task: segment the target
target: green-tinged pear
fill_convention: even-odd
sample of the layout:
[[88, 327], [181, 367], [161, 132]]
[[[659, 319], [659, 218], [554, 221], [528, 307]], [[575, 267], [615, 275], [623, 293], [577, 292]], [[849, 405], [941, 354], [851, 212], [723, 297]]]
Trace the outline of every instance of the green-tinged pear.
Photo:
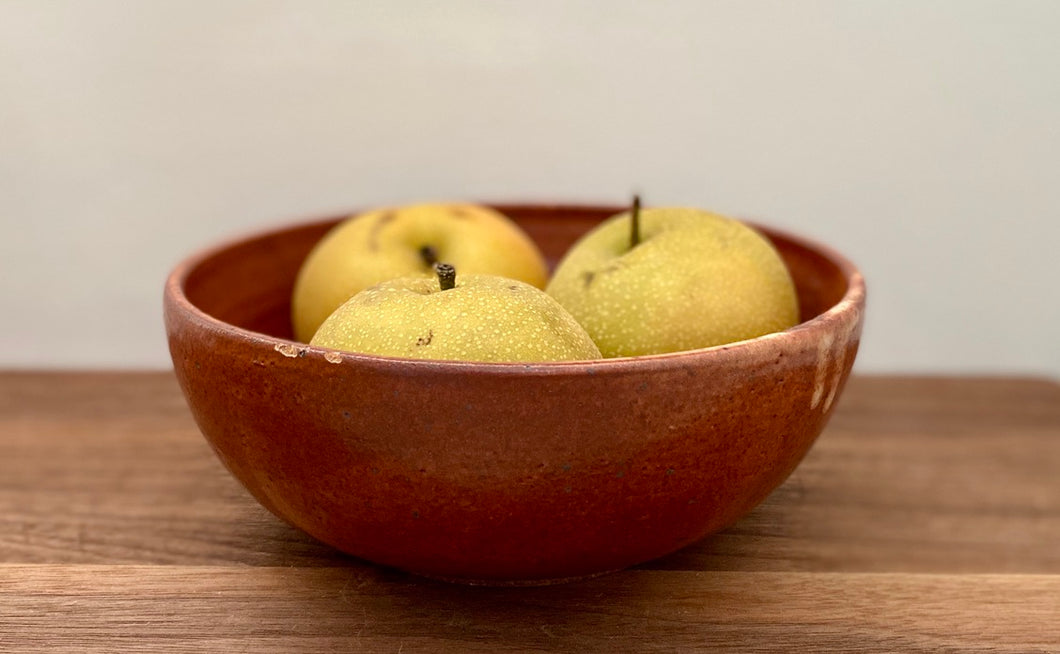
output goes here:
[[560, 262], [546, 290], [561, 303], [589, 333], [605, 357], [633, 356], [690, 350], [735, 342], [790, 328], [799, 321], [797, 296], [790, 273], [775, 248], [762, 234], [739, 221], [695, 208], [639, 208], [639, 197], [631, 210], [608, 219], [580, 239]]

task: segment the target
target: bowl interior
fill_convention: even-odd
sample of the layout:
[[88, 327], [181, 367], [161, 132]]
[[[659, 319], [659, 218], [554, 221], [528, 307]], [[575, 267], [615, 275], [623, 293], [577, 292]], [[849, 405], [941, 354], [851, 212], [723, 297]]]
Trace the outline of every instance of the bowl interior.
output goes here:
[[[227, 324], [281, 339], [293, 340], [290, 318], [290, 300], [297, 271], [312, 248], [343, 216], [272, 232], [216, 249], [205, 255], [189, 269], [183, 283], [183, 290], [189, 302], [205, 313]], [[839, 260], [800, 239], [766, 228], [759, 227], [779, 251], [795, 281], [803, 322], [818, 316], [839, 302], [848, 291], [848, 273]], [[619, 207], [563, 207], [512, 205], [493, 205], [520, 225], [540, 247], [552, 268], [574, 242], [595, 225], [623, 209]]]

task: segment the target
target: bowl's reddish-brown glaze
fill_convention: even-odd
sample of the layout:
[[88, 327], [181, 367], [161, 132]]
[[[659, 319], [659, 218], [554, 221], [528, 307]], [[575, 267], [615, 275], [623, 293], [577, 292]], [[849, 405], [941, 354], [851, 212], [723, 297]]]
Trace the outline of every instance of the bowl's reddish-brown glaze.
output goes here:
[[[296, 271], [311, 247], [337, 219], [270, 231], [195, 255], [175, 268], [165, 286], [165, 322], [175, 371], [199, 427], [229, 470], [268, 510], [324, 542], [358, 557], [433, 577], [480, 583], [544, 583], [619, 569], [669, 553], [733, 522], [759, 503], [790, 474], [824, 427], [852, 367], [860, 339], [865, 298], [864, 279], [850, 262], [827, 248], [764, 228], [795, 276], [804, 321], [788, 331], [726, 346], [662, 355], [587, 362], [532, 364], [493, 364], [402, 360], [329, 351], [290, 341], [289, 300]], [[503, 206], [497, 207], [523, 226], [553, 262], [585, 231], [621, 207]]]

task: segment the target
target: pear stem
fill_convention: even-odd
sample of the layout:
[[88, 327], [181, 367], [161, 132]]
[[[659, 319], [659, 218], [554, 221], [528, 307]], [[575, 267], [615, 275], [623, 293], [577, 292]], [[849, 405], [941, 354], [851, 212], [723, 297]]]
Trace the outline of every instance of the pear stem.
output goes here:
[[424, 245], [419, 250], [420, 255], [425, 264], [429, 267], [433, 267], [438, 261], [438, 255], [436, 249], [430, 245]]
[[456, 271], [453, 265], [446, 263], [435, 263], [433, 267], [439, 281], [440, 289], [444, 291], [451, 289], [455, 287]]
[[639, 195], [634, 195], [632, 204], [631, 217], [630, 248], [636, 247], [640, 242], [640, 211], [641, 201]]

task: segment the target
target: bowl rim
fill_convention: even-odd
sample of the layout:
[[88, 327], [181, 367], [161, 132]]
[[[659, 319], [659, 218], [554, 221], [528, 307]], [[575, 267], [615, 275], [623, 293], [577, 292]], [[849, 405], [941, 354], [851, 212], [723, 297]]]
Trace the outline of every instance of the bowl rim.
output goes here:
[[[164, 286], [164, 310], [181, 312], [201, 328], [239, 340], [246, 345], [275, 351], [289, 357], [321, 359], [330, 364], [356, 364], [372, 366], [399, 367], [410, 371], [465, 372], [472, 370], [497, 374], [558, 374], [576, 372], [593, 374], [659, 366], [685, 365], [690, 361], [744, 351], [761, 342], [794, 340], [800, 333], [821, 328], [846, 314], [859, 311], [865, 300], [866, 286], [863, 274], [848, 258], [831, 247], [811, 239], [750, 220], [738, 219], [770, 238], [776, 237], [820, 255], [838, 267], [847, 282], [847, 289], [839, 301], [818, 315], [782, 331], [720, 345], [674, 352], [587, 360], [533, 362], [491, 362], [415, 359], [349, 352], [316, 346], [239, 327], [223, 321], [202, 310], [186, 296], [185, 287], [188, 277], [202, 263], [225, 251], [252, 241], [294, 229], [326, 225], [347, 218], [358, 211], [284, 223], [230, 237], [195, 251], [178, 261], [167, 277]], [[560, 209], [577, 211], [621, 213], [629, 208], [598, 204], [556, 203], [495, 203], [482, 203], [503, 213], [512, 209]], [[166, 329], [170, 331], [170, 318], [166, 319]]]

